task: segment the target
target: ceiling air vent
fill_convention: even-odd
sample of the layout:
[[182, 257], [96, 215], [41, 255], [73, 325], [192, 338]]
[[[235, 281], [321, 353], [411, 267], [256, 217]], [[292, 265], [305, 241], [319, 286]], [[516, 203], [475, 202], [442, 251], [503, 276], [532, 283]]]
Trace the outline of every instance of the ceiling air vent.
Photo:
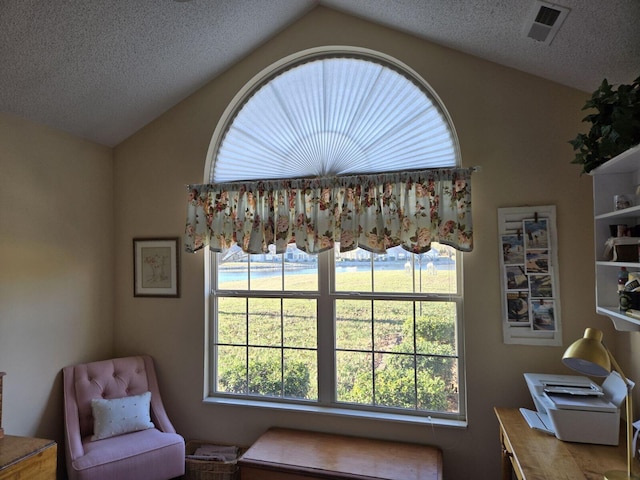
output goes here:
[[565, 7], [550, 3], [541, 1], [536, 1], [527, 19], [524, 32], [525, 36], [546, 44], [550, 44], [568, 14], [570, 10]]

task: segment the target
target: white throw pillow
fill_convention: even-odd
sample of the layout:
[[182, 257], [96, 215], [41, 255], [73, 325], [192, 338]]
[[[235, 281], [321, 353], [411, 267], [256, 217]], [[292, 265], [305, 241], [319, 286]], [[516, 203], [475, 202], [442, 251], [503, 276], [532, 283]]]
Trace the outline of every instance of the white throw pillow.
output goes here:
[[92, 399], [91, 404], [94, 421], [94, 433], [91, 439], [93, 441], [107, 438], [131, 432], [153, 428], [155, 427], [150, 418], [150, 406], [151, 392], [147, 392], [138, 395], [112, 399]]

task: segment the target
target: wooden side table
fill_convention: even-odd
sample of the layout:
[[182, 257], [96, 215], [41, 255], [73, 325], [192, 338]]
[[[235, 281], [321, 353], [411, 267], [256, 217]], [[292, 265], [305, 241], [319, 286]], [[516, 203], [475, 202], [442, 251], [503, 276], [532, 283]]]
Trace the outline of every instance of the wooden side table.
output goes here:
[[54, 441], [34, 438], [5, 435], [0, 441], [0, 480], [18, 479], [39, 480], [56, 480], [57, 446]]
[[[605, 471], [616, 470], [626, 471], [626, 442], [623, 436], [618, 446], [613, 446], [566, 442], [559, 440], [554, 436], [530, 428], [518, 408], [494, 408], [500, 427], [500, 439], [502, 450], [502, 480], [511, 480], [513, 471], [519, 480], [576, 479], [603, 480]], [[636, 462], [634, 468], [639, 468]]]
[[438, 480], [443, 479], [442, 468], [442, 454], [440, 449], [430, 446], [353, 437], [279, 428], [272, 428], [260, 437], [239, 460], [241, 480], [298, 480], [321, 479], [346, 480]]

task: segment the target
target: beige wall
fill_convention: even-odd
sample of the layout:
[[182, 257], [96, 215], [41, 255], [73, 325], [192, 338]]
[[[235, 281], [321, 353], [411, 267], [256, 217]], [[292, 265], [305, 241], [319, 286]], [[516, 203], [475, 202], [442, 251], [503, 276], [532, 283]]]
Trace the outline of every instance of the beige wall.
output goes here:
[[[320, 7], [253, 52], [248, 57], [116, 148], [116, 288], [115, 343], [119, 355], [145, 351], [155, 356], [167, 407], [179, 431], [188, 437], [249, 444], [270, 425], [322, 430], [436, 444], [443, 447], [447, 478], [497, 478], [500, 457], [493, 406], [531, 406], [531, 401], [521, 374], [526, 371], [569, 373], [561, 365], [562, 347], [509, 346], [502, 343], [497, 222], [498, 207], [556, 204], [559, 230], [560, 291], [562, 296], [565, 347], [590, 324], [611, 331], [610, 321], [594, 314], [591, 179], [569, 162], [573, 155], [568, 140], [581, 130], [582, 107], [587, 94], [487, 62]], [[468, 429], [429, 428], [378, 421], [338, 419], [321, 415], [203, 404], [204, 320], [203, 254], [182, 255], [182, 295], [180, 299], [133, 299], [131, 241], [136, 236], [177, 236], [182, 234], [186, 201], [186, 184], [202, 182], [205, 157], [211, 136], [222, 112], [241, 87], [263, 68], [292, 52], [333, 43], [371, 48], [396, 57], [410, 66], [429, 82], [448, 108], [458, 133], [465, 166], [481, 165], [482, 171], [473, 178], [473, 193], [476, 243], [474, 252], [464, 256]]]
[[[447, 479], [498, 478], [500, 454], [492, 406], [532, 406], [522, 375], [526, 371], [570, 373], [559, 364], [563, 348], [514, 346], [502, 344], [497, 219], [498, 207], [556, 204], [558, 217], [560, 285], [565, 346], [581, 335], [585, 326], [601, 327], [631, 379], [638, 377], [639, 334], [613, 333], [610, 320], [594, 315], [591, 179], [569, 162], [573, 155], [567, 140], [583, 129], [581, 107], [588, 95], [323, 8], [318, 8], [262, 46], [241, 62], [112, 150], [0, 113], [0, 370], [7, 371], [3, 425], [7, 433], [53, 437], [62, 444], [60, 368], [71, 363], [142, 352], [154, 355], [166, 407], [180, 433], [187, 437], [248, 444], [272, 424], [434, 444], [443, 447]], [[206, 153], [214, 129], [222, 113], [237, 91], [264, 67], [295, 51], [332, 43], [371, 48], [393, 56], [409, 65], [431, 84], [449, 110], [459, 136], [465, 166], [482, 166], [482, 171], [473, 176], [476, 250], [464, 255], [465, 321], [469, 428], [428, 428], [387, 422], [336, 418], [320, 415], [203, 404], [204, 320], [203, 254], [181, 255], [182, 295], [179, 299], [133, 298], [132, 238], [182, 235], [185, 212], [187, 183], [202, 182]]]
[[4, 383], [3, 426], [7, 434], [40, 436], [62, 442], [62, 387], [60, 370], [63, 366], [81, 361], [108, 357], [113, 351], [113, 163], [111, 149], [0, 113], [0, 370], [7, 372]]

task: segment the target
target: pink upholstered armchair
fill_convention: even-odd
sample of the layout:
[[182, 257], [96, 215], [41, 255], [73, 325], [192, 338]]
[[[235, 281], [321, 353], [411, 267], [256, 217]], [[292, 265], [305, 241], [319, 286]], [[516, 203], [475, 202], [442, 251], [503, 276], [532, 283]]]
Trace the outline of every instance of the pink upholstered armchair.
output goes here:
[[183, 475], [185, 467], [185, 440], [176, 433], [164, 409], [158, 387], [152, 358], [148, 356], [133, 356], [70, 366], [63, 368], [66, 459], [69, 480], [166, 480]]

